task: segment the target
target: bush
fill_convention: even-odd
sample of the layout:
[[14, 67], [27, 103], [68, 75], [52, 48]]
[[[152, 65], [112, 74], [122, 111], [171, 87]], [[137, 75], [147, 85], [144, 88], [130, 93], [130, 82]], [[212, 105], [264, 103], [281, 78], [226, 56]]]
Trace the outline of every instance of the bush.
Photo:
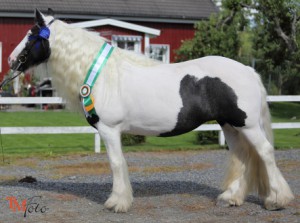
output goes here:
[[136, 135], [122, 134], [121, 141], [122, 139], [122, 145], [126, 146], [130, 146], [140, 144], [145, 142], [145, 136]]
[[196, 140], [197, 144], [217, 144], [218, 142], [218, 131], [199, 131], [196, 136]]

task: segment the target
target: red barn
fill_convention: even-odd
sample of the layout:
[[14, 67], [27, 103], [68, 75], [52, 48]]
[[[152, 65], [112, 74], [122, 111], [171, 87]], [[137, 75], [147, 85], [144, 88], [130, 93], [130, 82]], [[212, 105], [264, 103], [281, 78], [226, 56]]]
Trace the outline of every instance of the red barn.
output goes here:
[[100, 33], [100, 35], [110, 40], [113, 45], [130, 50], [145, 54], [150, 57], [161, 60], [167, 63], [172, 63], [175, 59], [175, 50], [179, 48], [183, 40], [190, 39], [194, 36], [194, 23], [202, 19], [207, 19], [210, 14], [219, 11], [211, 0], [154, 0], [150, 1], [146, 0], [87, 0], [83, 1], [79, 0], [49, 1], [27, 0], [0, 1], [0, 81], [9, 70], [7, 59], [11, 52], [21, 40], [29, 29], [33, 24], [33, 12], [36, 7], [45, 12], [47, 8], [51, 8], [56, 12], [56, 17], [69, 23], [76, 23], [74, 25], [94, 30]]

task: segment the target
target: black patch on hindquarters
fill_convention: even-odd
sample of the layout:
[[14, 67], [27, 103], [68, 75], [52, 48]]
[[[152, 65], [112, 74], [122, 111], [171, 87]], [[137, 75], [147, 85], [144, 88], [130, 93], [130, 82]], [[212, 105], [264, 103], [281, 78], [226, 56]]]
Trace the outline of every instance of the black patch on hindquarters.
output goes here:
[[160, 134], [163, 137], [172, 136], [182, 134], [191, 131], [207, 121], [216, 120], [221, 125], [228, 123], [233, 126], [240, 127], [245, 126], [245, 120], [247, 116], [245, 112], [238, 108], [236, 95], [232, 88], [223, 82], [218, 78], [213, 78], [207, 76], [201, 79], [197, 79], [195, 76], [187, 75], [181, 80], [180, 87], [180, 95], [182, 99], [183, 106], [178, 114], [177, 123], [175, 127], [172, 131]]

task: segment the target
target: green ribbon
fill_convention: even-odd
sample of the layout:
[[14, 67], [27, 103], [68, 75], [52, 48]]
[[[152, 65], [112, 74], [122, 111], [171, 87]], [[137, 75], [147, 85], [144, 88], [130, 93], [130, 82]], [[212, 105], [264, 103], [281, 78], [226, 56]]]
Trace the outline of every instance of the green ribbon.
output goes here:
[[109, 44], [108, 43], [104, 43], [101, 48], [89, 69], [84, 81], [83, 85], [81, 86], [80, 93], [82, 97], [82, 101], [84, 110], [86, 114], [86, 116], [90, 116], [93, 114], [97, 115], [93, 105], [93, 101], [91, 95], [91, 91], [98, 77], [108, 60], [114, 48]]

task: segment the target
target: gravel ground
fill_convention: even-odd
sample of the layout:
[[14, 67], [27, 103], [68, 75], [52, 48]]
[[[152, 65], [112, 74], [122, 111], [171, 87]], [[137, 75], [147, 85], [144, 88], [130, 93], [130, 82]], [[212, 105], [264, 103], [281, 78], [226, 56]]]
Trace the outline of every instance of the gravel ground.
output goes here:
[[[134, 192], [134, 203], [129, 213], [114, 213], [105, 209], [103, 204], [110, 194], [112, 183], [112, 179], [106, 154], [98, 154], [85, 156], [81, 155], [72, 155], [44, 160], [33, 158], [18, 160], [11, 164], [0, 165], [0, 223], [39, 222], [71, 223], [110, 222], [221, 222], [252, 222], [299, 222], [300, 216], [300, 188], [299, 184], [300, 150], [276, 151], [276, 156], [279, 167], [292, 188], [296, 198], [287, 208], [279, 211], [267, 211], [262, 206], [262, 202], [254, 195], [250, 195], [242, 207], [216, 207], [215, 203], [217, 196], [221, 193], [220, 186], [223, 177], [227, 151], [212, 151], [162, 152], [136, 153], [129, 153], [125, 154], [129, 166], [130, 176]], [[15, 204], [12, 199], [13, 196], [21, 206], [22, 200], [27, 200], [27, 210], [13, 211], [14, 204], [10, 209], [10, 203]], [[26, 176], [32, 176], [38, 180], [34, 183], [23, 183], [17, 182]]]

